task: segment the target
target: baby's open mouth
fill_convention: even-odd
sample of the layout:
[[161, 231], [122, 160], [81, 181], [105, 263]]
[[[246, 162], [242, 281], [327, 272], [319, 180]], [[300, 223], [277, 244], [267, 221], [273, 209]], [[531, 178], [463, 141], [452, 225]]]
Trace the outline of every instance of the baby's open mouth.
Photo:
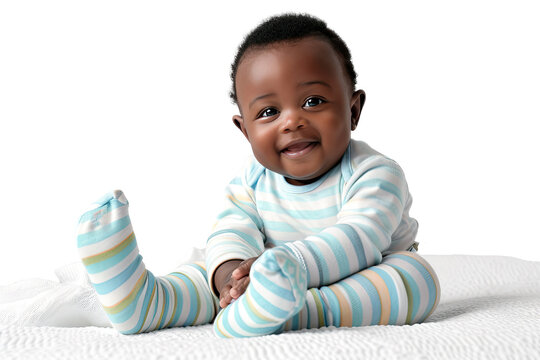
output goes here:
[[295, 143], [287, 147], [281, 151], [281, 152], [289, 157], [294, 158], [296, 158], [304, 155], [310, 152], [318, 143], [319, 142], [311, 141], [304, 141], [306, 142], [301, 142]]

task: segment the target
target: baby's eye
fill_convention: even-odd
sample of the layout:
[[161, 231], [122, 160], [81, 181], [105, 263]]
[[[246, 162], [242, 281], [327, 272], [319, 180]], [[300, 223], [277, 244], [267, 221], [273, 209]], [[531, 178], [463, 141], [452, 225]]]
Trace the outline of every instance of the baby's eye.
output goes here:
[[311, 97], [307, 99], [304, 104], [303, 107], [313, 107], [321, 104], [324, 103], [324, 100], [320, 98], [316, 97]]
[[270, 117], [275, 115], [279, 113], [278, 112], [275, 108], [266, 108], [257, 116], [260, 117]]

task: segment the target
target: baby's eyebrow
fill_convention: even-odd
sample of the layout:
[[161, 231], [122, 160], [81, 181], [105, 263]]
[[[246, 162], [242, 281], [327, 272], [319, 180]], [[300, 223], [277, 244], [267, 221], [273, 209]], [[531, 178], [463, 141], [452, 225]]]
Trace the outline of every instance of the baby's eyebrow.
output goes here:
[[319, 84], [325, 86], [329, 88], [331, 88], [331, 86], [327, 83], [323, 81], [306, 81], [308, 82], [303, 82], [298, 84], [297, 87], [307, 86], [315, 84]]
[[269, 94], [264, 94], [257, 97], [252, 100], [249, 104], [249, 108], [251, 108], [254, 103], [259, 100], [268, 97], [277, 95], [274, 93], [267, 93]]
[[[301, 87], [306, 86], [318, 84], [330, 88], [332, 87], [327, 83], [323, 81], [315, 80], [316, 81], [311, 81], [303, 82], [298, 84], [297, 87]], [[254, 103], [259, 100], [276, 95], [275, 93], [268, 93], [256, 97], [249, 103], [248, 107], [251, 108]]]

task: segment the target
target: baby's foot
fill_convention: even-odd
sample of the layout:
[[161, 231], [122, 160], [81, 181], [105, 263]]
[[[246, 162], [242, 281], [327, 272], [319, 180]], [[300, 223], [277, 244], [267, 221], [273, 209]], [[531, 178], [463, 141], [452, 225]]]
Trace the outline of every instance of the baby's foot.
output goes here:
[[119, 230], [125, 229], [129, 224], [129, 228], [125, 231], [132, 231], [130, 224], [128, 213], [128, 202], [123, 192], [119, 190], [115, 190], [105, 195], [91, 205], [89, 209], [79, 218], [78, 241], [79, 248], [98, 242], [109, 236], [114, 234]]
[[278, 332], [284, 323], [298, 312], [304, 304], [307, 289], [306, 270], [288, 248], [282, 247], [277, 247], [263, 253], [252, 266], [250, 273], [250, 283], [245, 293], [219, 313], [214, 322], [214, 332], [221, 337], [247, 337], [265, 335]]
[[88, 274], [90, 281], [97, 292], [98, 297], [114, 327], [123, 333], [131, 333], [136, 326], [137, 318], [133, 314], [133, 309], [136, 304], [128, 294], [134, 294], [140, 297], [139, 292], [144, 286], [146, 278], [144, 265], [140, 256], [128, 212], [128, 202], [122, 191], [117, 190], [107, 194], [94, 203], [80, 218], [77, 241], [79, 254]]

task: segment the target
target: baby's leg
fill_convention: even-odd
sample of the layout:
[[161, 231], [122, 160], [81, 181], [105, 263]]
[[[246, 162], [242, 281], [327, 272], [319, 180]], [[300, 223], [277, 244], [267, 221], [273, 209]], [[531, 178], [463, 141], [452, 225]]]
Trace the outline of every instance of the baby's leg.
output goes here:
[[419, 323], [423, 321], [433, 312], [437, 305], [440, 297], [440, 288], [437, 276], [429, 264], [421, 257], [415, 253], [402, 251], [384, 257], [382, 263], [364, 270], [334, 284], [317, 289], [308, 290], [305, 304], [298, 314], [285, 323], [284, 330], [295, 330], [307, 328], [318, 328], [326, 326], [349, 327], [383, 324], [399, 325]]
[[174, 272], [162, 277], [155, 277], [145, 266], [139, 253], [128, 212], [128, 202], [121, 191], [114, 191], [99, 200], [95, 208], [82, 215], [79, 226], [78, 241], [79, 254], [106, 313], [114, 327], [123, 334], [132, 334], [151, 331], [168, 327], [204, 324], [211, 322], [216, 313], [217, 301], [208, 288], [204, 264], [181, 265]]

